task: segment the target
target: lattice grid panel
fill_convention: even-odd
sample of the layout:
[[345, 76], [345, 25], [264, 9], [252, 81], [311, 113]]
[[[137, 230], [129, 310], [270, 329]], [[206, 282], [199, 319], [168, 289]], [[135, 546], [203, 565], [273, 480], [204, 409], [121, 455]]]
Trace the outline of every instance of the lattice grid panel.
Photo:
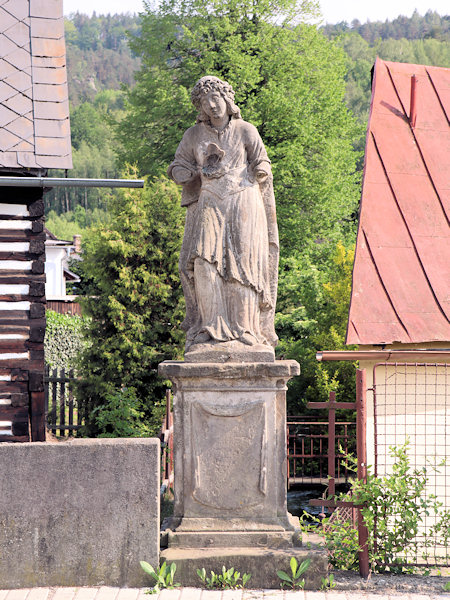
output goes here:
[[[374, 366], [374, 414], [375, 474], [381, 477], [392, 472], [394, 461], [390, 448], [394, 446], [398, 448], [409, 441], [408, 454], [412, 469], [426, 469], [427, 482], [426, 487], [426, 494], [429, 498], [434, 495], [441, 506], [438, 513], [431, 510], [428, 515], [424, 515], [419, 530], [409, 551], [402, 554], [399, 558], [411, 564], [450, 565], [450, 382], [450, 364], [403, 363], [385, 363]], [[392, 527], [396, 519], [402, 519], [402, 513], [393, 518]]]

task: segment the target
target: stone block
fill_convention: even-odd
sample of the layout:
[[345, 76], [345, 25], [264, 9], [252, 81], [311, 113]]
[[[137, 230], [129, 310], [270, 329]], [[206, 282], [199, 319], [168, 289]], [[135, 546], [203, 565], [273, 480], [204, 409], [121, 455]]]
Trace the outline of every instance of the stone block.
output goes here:
[[0, 444], [0, 564], [1, 586], [6, 589], [46, 586], [145, 586], [148, 582], [138, 563], [142, 559], [156, 566], [159, 558], [159, 486], [160, 445], [158, 439], [115, 439], [87, 440], [81, 439], [70, 442], [46, 443]]
[[176, 387], [174, 402], [174, 450], [175, 494], [174, 515], [169, 525], [168, 547], [237, 546], [269, 545], [273, 547], [295, 546], [298, 542], [298, 523], [287, 513], [286, 496], [286, 441], [285, 395], [287, 380], [299, 373], [299, 365], [294, 361], [283, 361], [252, 363], [193, 363], [169, 361], [159, 364], [159, 372], [173, 381]]
[[209, 576], [211, 570], [220, 574], [223, 565], [228, 569], [232, 567], [242, 574], [247, 573], [251, 574], [251, 578], [246, 587], [252, 589], [279, 589], [281, 581], [276, 572], [280, 570], [290, 573], [290, 557], [295, 556], [299, 564], [308, 558], [312, 561], [304, 576], [305, 580], [305, 589], [316, 590], [321, 587], [321, 578], [326, 576], [328, 569], [328, 564], [326, 552], [317, 548], [302, 548], [280, 549], [249, 547], [241, 548], [217, 548], [213, 549], [195, 548], [169, 548], [161, 552], [161, 561], [166, 560], [169, 564], [175, 562], [177, 566], [175, 581], [185, 586], [201, 587], [201, 581], [197, 574], [197, 569], [204, 568]]

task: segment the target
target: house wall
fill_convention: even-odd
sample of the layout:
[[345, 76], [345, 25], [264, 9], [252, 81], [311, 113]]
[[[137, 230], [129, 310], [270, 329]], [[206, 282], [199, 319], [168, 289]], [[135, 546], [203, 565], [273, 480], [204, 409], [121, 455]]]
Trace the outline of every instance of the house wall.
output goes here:
[[47, 299], [58, 298], [64, 298], [66, 295], [66, 283], [63, 274], [63, 262], [68, 254], [64, 247], [52, 246], [47, 245], [45, 250], [46, 256], [45, 270], [46, 278], [46, 295]]
[[45, 332], [45, 279], [44, 268], [45, 256], [43, 223], [44, 205], [41, 188], [2, 188], [0, 207], [0, 441], [24, 441], [45, 439], [43, 374], [44, 370], [44, 354], [43, 343]]
[[[360, 368], [366, 369], [367, 387], [367, 461], [373, 473], [376, 466], [378, 476], [382, 476], [392, 471], [393, 459], [389, 452], [389, 446], [400, 446], [409, 440], [409, 454], [413, 468], [427, 468], [428, 481], [427, 486], [427, 494], [435, 494], [445, 507], [450, 510], [450, 363], [446, 364], [443, 359], [441, 365], [432, 363], [408, 365], [401, 363], [388, 366], [384, 363], [378, 364], [374, 361], [360, 361]], [[434, 515], [426, 519], [422, 531], [433, 525], [435, 521]], [[402, 345], [401, 349], [419, 349], [416, 345]], [[445, 458], [449, 464], [438, 466]], [[361, 347], [361, 350], [377, 349], [373, 347]], [[434, 348], [438, 348], [438, 344], [430, 344]], [[428, 361], [425, 355], [422, 362]], [[374, 391], [374, 373], [375, 375], [375, 394]]]

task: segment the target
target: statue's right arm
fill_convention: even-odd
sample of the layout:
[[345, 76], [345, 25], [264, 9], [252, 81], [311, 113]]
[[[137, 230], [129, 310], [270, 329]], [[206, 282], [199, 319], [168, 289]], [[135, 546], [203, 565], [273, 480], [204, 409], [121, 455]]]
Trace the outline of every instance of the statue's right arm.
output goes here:
[[178, 184], [183, 185], [192, 182], [198, 177], [199, 173], [198, 168], [193, 150], [194, 145], [192, 138], [192, 127], [186, 131], [177, 149], [174, 160], [168, 168], [168, 175]]
[[181, 185], [187, 183], [193, 179], [194, 173], [186, 168], [181, 166], [174, 165], [171, 171], [171, 177], [176, 183]]

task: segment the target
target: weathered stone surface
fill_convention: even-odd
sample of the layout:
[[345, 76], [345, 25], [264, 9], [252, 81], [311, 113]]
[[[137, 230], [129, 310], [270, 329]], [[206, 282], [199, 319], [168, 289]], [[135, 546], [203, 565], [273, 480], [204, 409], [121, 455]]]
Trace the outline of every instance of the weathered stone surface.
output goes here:
[[225, 539], [234, 539], [228, 545], [254, 546], [256, 539], [274, 547], [293, 546], [298, 542], [298, 522], [288, 514], [286, 502], [285, 393], [287, 381], [300, 370], [296, 361], [277, 361], [273, 363], [186, 363], [167, 361], [158, 366], [160, 373], [170, 378], [177, 386], [174, 401], [174, 444], [175, 498], [174, 515], [169, 527], [173, 530], [168, 536], [169, 545], [198, 547], [210, 539], [209, 546], [223, 546]]
[[289, 560], [294, 555], [299, 563], [309, 558], [312, 563], [304, 576], [305, 580], [305, 589], [319, 589], [321, 585], [321, 578], [326, 576], [328, 567], [326, 554], [323, 550], [315, 548], [307, 549], [300, 548], [280, 549], [256, 548], [243, 547], [245, 548], [208, 548], [204, 549], [169, 548], [161, 552], [161, 561], [175, 562], [177, 566], [175, 581], [187, 586], [199, 587], [201, 582], [197, 574], [197, 569], [205, 568], [208, 574], [212, 570], [216, 573], [221, 572], [223, 565], [228, 569], [232, 567], [242, 573], [248, 573], [252, 576], [246, 588], [264, 589], [279, 588], [281, 581], [277, 575], [276, 570], [283, 570], [290, 573]]
[[191, 378], [196, 379], [208, 379], [208, 382], [198, 383], [203, 386], [213, 384], [222, 385], [221, 381], [225, 379], [229, 379], [233, 381], [245, 381], [245, 385], [251, 386], [258, 385], [261, 378], [272, 379], [280, 379], [280, 385], [281, 389], [285, 389], [286, 382], [291, 378], [300, 374], [300, 366], [295, 360], [285, 360], [283, 361], [277, 361], [272, 364], [262, 363], [238, 363], [216, 364], [207, 363], [199, 364], [192, 364], [181, 361], [165, 361], [158, 365], [158, 372], [162, 375], [172, 379], [182, 378], [187, 380]]
[[252, 125], [242, 120], [239, 109], [234, 102], [234, 92], [229, 84], [213, 76], [204, 76], [195, 84], [191, 96], [198, 113], [197, 124], [187, 130], [176, 152], [175, 159], [168, 169], [169, 176], [183, 187], [182, 204], [187, 207], [185, 233], [180, 256], [180, 275], [186, 302], [186, 317], [182, 326], [186, 331], [186, 361], [200, 362], [251, 361], [275, 361], [273, 349], [278, 340], [274, 328], [274, 314], [277, 290], [278, 266], [278, 234], [270, 162], [257, 129]]
[[275, 358], [274, 348], [261, 344], [257, 344], [250, 346], [243, 344], [236, 340], [213, 344], [197, 344], [192, 346], [190, 350], [185, 353], [185, 361], [201, 363], [206, 362], [220, 363], [225, 362], [274, 362]]
[[279, 548], [290, 548], [293, 546], [301, 546], [302, 542], [301, 535], [293, 536], [292, 531], [283, 531], [279, 526], [271, 530], [267, 524], [263, 524], [263, 531], [249, 530], [241, 532], [232, 530], [228, 531], [216, 531], [208, 529], [204, 531], [183, 531], [177, 530], [175, 533], [169, 530], [167, 538], [167, 545], [171, 547], [216, 548], [225, 547], [266, 547], [274, 549]]
[[117, 585], [124, 586], [145, 586], [147, 580], [139, 565], [139, 560], [146, 560], [155, 566], [158, 562], [159, 544], [159, 439], [120, 439], [86, 440], [81, 439], [71, 442], [49, 443], [0, 444], [0, 579], [3, 588], [50, 586]]

